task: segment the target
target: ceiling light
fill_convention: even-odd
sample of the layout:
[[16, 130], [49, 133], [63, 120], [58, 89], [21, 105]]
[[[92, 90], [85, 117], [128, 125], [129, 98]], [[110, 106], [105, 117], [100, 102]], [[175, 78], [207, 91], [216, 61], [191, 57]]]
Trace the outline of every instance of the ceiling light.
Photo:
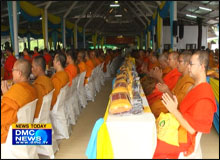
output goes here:
[[110, 4], [110, 7], [119, 7], [121, 5], [117, 4]]
[[42, 17], [40, 17], [40, 20], [42, 20]]
[[122, 15], [115, 15], [115, 17], [122, 17]]
[[115, 1], [115, 4], [119, 3], [117, 2], [119, 1]]
[[204, 10], [208, 11], [212, 11], [212, 9], [201, 7], [198, 8]]
[[197, 16], [186, 14], [187, 17], [196, 18], [197, 18]]

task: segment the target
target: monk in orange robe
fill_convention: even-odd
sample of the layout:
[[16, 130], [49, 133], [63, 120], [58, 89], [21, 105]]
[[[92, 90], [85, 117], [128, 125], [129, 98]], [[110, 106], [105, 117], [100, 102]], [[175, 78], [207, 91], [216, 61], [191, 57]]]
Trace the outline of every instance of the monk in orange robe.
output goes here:
[[160, 65], [160, 64], [157, 59], [156, 56], [152, 55], [150, 58], [149, 64], [148, 65], [148, 69], [149, 71], [154, 68], [157, 67], [161, 66]]
[[12, 53], [12, 49], [11, 48], [7, 48], [6, 51], [7, 56], [8, 56], [5, 61], [4, 68], [4, 78], [2, 79], [7, 80], [12, 79], [12, 69], [14, 65], [15, 61], [16, 63], [16, 58], [14, 57]]
[[32, 60], [28, 53], [28, 49], [26, 47], [23, 51], [24, 57], [24, 59], [28, 60], [31, 64], [32, 62]]
[[32, 59], [33, 61], [34, 57], [41, 55], [38, 53], [38, 47], [35, 47], [34, 50], [34, 54], [32, 55]]
[[[166, 84], [164, 84], [158, 83], [157, 86], [158, 90], [164, 93], [168, 93], [171, 97], [174, 95], [176, 96], [179, 104], [180, 104], [184, 97], [190, 90], [192, 87], [194, 83], [194, 81], [189, 75], [188, 67], [191, 55], [192, 54], [190, 54], [186, 52], [184, 54], [184, 52], [179, 56], [178, 71], [183, 74], [182, 75], [179, 79], [176, 85], [171, 92]], [[165, 113], [169, 112], [168, 111], [160, 99], [159, 99], [150, 105], [151, 110], [155, 117], [156, 118], [158, 118], [161, 112]]]
[[95, 55], [95, 50], [91, 50], [90, 52], [89, 50], [89, 57], [91, 60], [95, 68], [98, 64], [98, 61], [94, 58], [96, 58]]
[[47, 49], [45, 48], [43, 52], [45, 60], [46, 60], [46, 65], [51, 65], [52, 61], [52, 56], [49, 54]]
[[34, 118], [38, 118], [41, 108], [43, 100], [43, 97], [54, 89], [53, 83], [52, 82], [50, 78], [45, 75], [46, 64], [45, 60], [43, 56], [38, 56], [34, 58], [32, 62], [32, 73], [36, 78], [36, 79], [33, 83], [33, 84], [37, 91], [38, 101], [37, 101], [35, 113]]
[[162, 70], [163, 76], [161, 77], [163, 77], [168, 73], [171, 71], [171, 67], [169, 65], [167, 61], [168, 59], [168, 55], [167, 55], [163, 53], [163, 54], [160, 55], [158, 59], [160, 66], [160, 67]]
[[54, 93], [53, 94], [51, 105], [51, 109], [49, 110], [52, 110], [57, 100], [57, 97], [60, 92], [60, 89], [64, 87], [69, 81], [69, 79], [68, 75], [64, 70], [64, 69], [66, 62], [66, 58], [65, 54], [61, 53], [57, 53], [54, 58], [53, 63], [54, 69], [55, 67], [56, 72], [52, 77], [51, 79], [54, 87], [55, 89]]
[[89, 83], [88, 82], [88, 79], [91, 75], [94, 68], [94, 66], [90, 58], [89, 57], [88, 53], [86, 53], [85, 58], [86, 62], [87, 70], [85, 77], [85, 84]]
[[162, 97], [162, 101], [165, 106], [170, 113], [174, 115], [175, 118], [179, 121], [180, 125], [178, 132], [179, 147], [177, 146], [171, 145], [161, 140], [157, 139], [157, 146], [153, 158], [156, 159], [162, 158], [163, 159], [177, 159], [181, 151], [186, 156], [190, 155], [194, 150], [195, 146], [195, 139], [197, 132], [208, 133], [210, 132], [212, 125], [214, 113], [217, 111], [217, 108], [214, 95], [211, 86], [206, 81], [206, 70], [208, 67], [208, 56], [207, 52], [203, 51], [196, 51], [192, 56], [190, 60], [189, 71], [190, 76], [194, 79], [195, 82], [193, 87], [184, 98], [180, 104], [178, 109], [178, 101], [174, 95], [172, 99], [166, 92]]
[[106, 55], [103, 69], [103, 72], [106, 72], [107, 70], [107, 64], [111, 61], [111, 57], [107, 51], [107, 55]]
[[67, 61], [67, 65], [65, 69], [64, 70], [68, 73], [69, 79], [69, 83], [70, 81], [69, 86], [73, 85], [72, 84], [72, 80], [77, 76], [77, 68], [74, 61], [74, 56], [71, 50], [68, 50], [66, 53]]
[[[178, 58], [179, 54], [176, 52], [171, 52], [168, 57], [168, 63], [172, 70], [163, 77], [165, 78], [162, 78], [162, 70], [156, 69], [154, 70], [153, 77], [157, 79], [160, 83], [165, 83], [171, 91], [174, 88], [178, 80], [181, 75], [181, 74], [177, 69], [178, 62]], [[147, 96], [147, 99], [150, 106], [155, 100], [156, 100], [161, 98], [162, 94], [163, 93], [159, 91], [158, 88], [155, 88], [151, 94]]]
[[81, 73], [88, 70], [87, 69], [85, 62], [84, 63], [85, 53], [82, 51], [80, 51], [77, 56], [78, 65], [80, 72]]
[[23, 59], [18, 59], [15, 63], [12, 70], [14, 86], [13, 84], [9, 90], [9, 88], [7, 84], [7, 81], [3, 81], [1, 85], [1, 88], [3, 95], [1, 102], [1, 144], [6, 142], [7, 137], [10, 126], [18, 121], [17, 116], [17, 114], [18, 110], [28, 103], [36, 99], [37, 97], [37, 93], [35, 88], [29, 83], [28, 79], [30, 75], [31, 71], [31, 65], [27, 60]]

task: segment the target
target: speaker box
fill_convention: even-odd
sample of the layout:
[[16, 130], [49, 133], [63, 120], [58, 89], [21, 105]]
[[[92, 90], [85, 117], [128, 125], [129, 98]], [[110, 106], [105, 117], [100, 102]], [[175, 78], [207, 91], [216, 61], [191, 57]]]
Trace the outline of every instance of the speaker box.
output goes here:
[[179, 26], [179, 38], [182, 39], [184, 34], [184, 25], [182, 24], [180, 25]]
[[173, 21], [173, 36], [177, 36], [177, 24], [178, 26], [177, 22], [178, 21]]

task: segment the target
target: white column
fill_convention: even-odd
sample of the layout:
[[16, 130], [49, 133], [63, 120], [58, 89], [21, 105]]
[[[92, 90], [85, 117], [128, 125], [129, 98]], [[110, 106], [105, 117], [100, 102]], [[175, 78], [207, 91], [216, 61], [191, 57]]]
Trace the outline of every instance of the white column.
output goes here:
[[78, 48], [77, 37], [77, 24], [75, 22], [74, 29], [74, 48], [77, 49]]
[[66, 35], [65, 30], [66, 32], [65, 27], [65, 18], [63, 18], [63, 48], [66, 48]]
[[[174, 16], [173, 14], [174, 18], [174, 19], [172, 20], [177, 21], [177, 1], [174, 1]], [[173, 36], [173, 50], [176, 51], [177, 49], [177, 40], [176, 36]]]
[[18, 40], [18, 32], [17, 17], [17, 8], [16, 4], [17, 2], [16, 1], [12, 1], [12, 5], [13, 17], [13, 22], [14, 36], [13, 34], [14, 38], [14, 52], [16, 57], [20, 56], [19, 55]]
[[86, 48], [85, 39], [85, 28], [83, 28], [83, 44], [84, 48]]
[[47, 8], [44, 9], [45, 15], [45, 42], [46, 40], [45, 45], [46, 45], [45, 48], [48, 48], [48, 21]]

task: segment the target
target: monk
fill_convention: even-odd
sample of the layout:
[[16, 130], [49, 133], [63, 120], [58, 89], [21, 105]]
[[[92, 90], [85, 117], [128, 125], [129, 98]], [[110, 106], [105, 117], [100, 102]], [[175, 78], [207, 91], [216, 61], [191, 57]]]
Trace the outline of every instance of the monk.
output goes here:
[[187, 156], [191, 154], [194, 150], [195, 144], [195, 139], [197, 132], [209, 133], [212, 126], [213, 119], [214, 113], [218, 110], [215, 102], [215, 98], [210, 84], [206, 82], [206, 74], [208, 67], [209, 56], [206, 51], [196, 51], [192, 56], [190, 60], [189, 69], [189, 75], [193, 78], [195, 83], [192, 88], [184, 98], [178, 108], [178, 101], [176, 96], [170, 97], [168, 93], [163, 94], [162, 98], [162, 102], [169, 112], [174, 115], [176, 119], [181, 124], [178, 130], [179, 136], [178, 134], [179, 140], [179, 147], [168, 144], [158, 139], [157, 142], [157, 146], [153, 158], [157, 159], [159, 158], [166, 159], [170, 159], [172, 158], [177, 159], [180, 152], [184, 152], [184, 155]]
[[18, 110], [28, 103], [36, 99], [37, 98], [37, 94], [36, 90], [33, 85], [30, 84], [28, 79], [31, 73], [31, 65], [27, 60], [23, 59], [20, 59], [15, 62], [12, 71], [14, 86], [13, 84], [9, 90], [9, 88], [7, 84], [7, 81], [2, 81], [1, 88], [3, 95], [1, 102], [1, 144], [6, 142], [7, 137], [10, 126], [18, 121], [17, 116], [17, 114]]
[[[192, 55], [188, 52], [186, 51], [179, 55], [179, 62], [177, 68], [180, 73], [182, 73], [182, 75], [177, 82], [177, 83], [171, 92], [170, 90], [166, 84], [158, 83], [157, 86], [158, 90], [164, 93], [168, 93], [171, 97], [174, 95], [176, 96], [179, 104], [180, 104], [184, 97], [190, 90], [192, 87], [194, 83], [194, 81], [189, 75], [189, 71], [188, 67], [191, 56]], [[156, 118], [158, 118], [161, 112], [165, 113], [169, 112], [168, 111], [160, 99], [159, 99], [150, 105], [151, 110], [155, 117]]]
[[28, 60], [31, 64], [32, 62], [32, 60], [28, 53], [28, 49], [26, 47], [23, 51], [24, 57], [24, 59]]
[[85, 58], [86, 62], [87, 70], [85, 77], [85, 84], [89, 83], [88, 82], [88, 79], [91, 75], [94, 68], [94, 65], [91, 60], [88, 53], [86, 51]]
[[[169, 88], [171, 91], [174, 88], [178, 80], [181, 75], [181, 74], [177, 69], [178, 62], [178, 58], [179, 54], [176, 52], [171, 52], [168, 57], [168, 63], [172, 70], [168, 73], [166, 75], [163, 79], [162, 74], [163, 76], [162, 70], [159, 70], [159, 68], [156, 68], [153, 73], [152, 76], [157, 79], [160, 83], [165, 83]], [[155, 100], [156, 100], [161, 98], [162, 94], [156, 87], [151, 94], [147, 96], [147, 99], [150, 106]]]
[[5, 61], [4, 68], [4, 78], [2, 79], [7, 80], [12, 79], [12, 69], [14, 65], [15, 61], [16, 63], [16, 58], [14, 57], [12, 52], [13, 52], [11, 48], [6, 48], [6, 51], [7, 57]]
[[159, 67], [160, 64], [159, 63], [156, 56], [154, 55], [153, 55], [149, 57], [149, 61], [150, 59], [148, 66], [148, 71], [151, 71], [149, 70], [156, 68], [154, 67]]
[[105, 60], [103, 70], [103, 72], [106, 72], [107, 70], [107, 64], [111, 62], [111, 59], [110, 52], [108, 51], [105, 56]]
[[44, 57], [46, 61], [46, 65], [49, 65], [50, 66], [52, 62], [52, 57], [48, 52], [48, 51], [46, 47], [43, 51], [43, 56], [44, 54], [43, 58]]
[[81, 73], [85, 71], [87, 71], [87, 69], [86, 65], [84, 61], [85, 57], [85, 52], [81, 51], [79, 51], [77, 56], [78, 66], [80, 70], [80, 74]]
[[65, 54], [61, 53], [56, 53], [55, 58], [54, 56], [53, 64], [54, 68], [56, 71], [56, 72], [52, 77], [51, 79], [54, 87], [55, 89], [54, 93], [53, 94], [51, 105], [51, 109], [49, 110], [52, 110], [57, 100], [57, 97], [60, 92], [60, 89], [64, 87], [69, 81], [69, 79], [68, 75], [64, 70], [66, 63], [66, 58]]
[[97, 59], [95, 55], [95, 50], [91, 50], [89, 53], [90, 58], [94, 66], [94, 67], [99, 66], [97, 65], [101, 62], [97, 61]]
[[33, 61], [34, 57], [41, 55], [38, 53], [38, 47], [34, 47], [34, 54], [32, 55], [32, 59]]
[[65, 69], [64, 70], [68, 73], [69, 79], [69, 83], [70, 81], [69, 86], [73, 85], [72, 84], [72, 80], [77, 76], [77, 68], [75, 64], [76, 59], [75, 61], [74, 56], [71, 50], [67, 50], [66, 54], [67, 62], [66, 60], [67, 64], [67, 65]]
[[163, 77], [168, 73], [171, 71], [171, 67], [170, 69], [168, 62], [167, 63], [168, 57], [167, 55], [163, 53], [163, 54], [160, 55], [158, 59], [160, 66], [160, 67], [162, 70], [163, 75], [161, 76]]
[[38, 118], [41, 108], [43, 100], [43, 97], [54, 89], [53, 83], [52, 82], [50, 78], [45, 75], [46, 66], [46, 62], [43, 56], [35, 56], [32, 62], [32, 73], [36, 79], [33, 83], [33, 84], [37, 91], [38, 101], [37, 101], [35, 113], [34, 118]]

